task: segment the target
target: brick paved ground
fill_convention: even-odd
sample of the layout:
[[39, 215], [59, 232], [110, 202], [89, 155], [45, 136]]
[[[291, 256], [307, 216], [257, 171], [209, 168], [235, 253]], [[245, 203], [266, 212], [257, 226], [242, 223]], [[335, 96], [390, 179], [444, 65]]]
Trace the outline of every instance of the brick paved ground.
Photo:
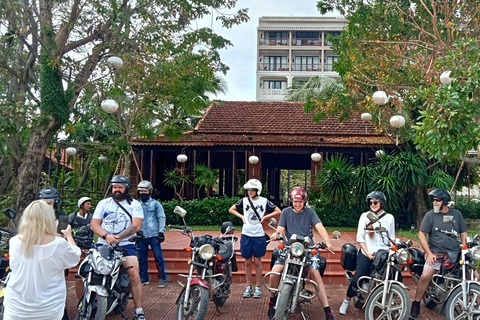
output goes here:
[[[246, 284], [236, 283], [232, 285], [232, 293], [225, 305], [221, 310], [223, 314], [217, 315], [213, 302], [210, 303], [205, 320], [237, 320], [266, 319], [268, 297], [266, 288], [262, 288], [263, 297], [259, 299], [243, 299], [242, 294]], [[175, 314], [176, 308], [175, 301], [179, 294], [181, 288], [176, 282], [169, 282], [165, 288], [158, 288], [155, 282], [143, 287], [145, 315], [148, 320], [166, 319], [165, 320], [175, 319]], [[328, 284], [327, 289], [330, 303], [334, 313], [335, 319], [339, 320], [364, 319], [363, 311], [350, 306], [347, 315], [342, 316], [337, 313], [346, 291], [346, 285], [342, 284]], [[76, 305], [75, 296], [75, 281], [67, 281], [68, 292], [67, 307], [69, 312], [70, 320], [74, 318]], [[306, 308], [311, 320], [324, 320], [324, 313], [319, 301], [316, 298], [313, 303]], [[422, 304], [421, 315], [416, 319], [420, 320], [439, 319], [444, 319], [444, 317], [432, 311], [427, 309]], [[126, 316], [131, 319], [134, 313], [133, 302], [129, 302], [126, 312]], [[106, 320], [118, 320], [122, 319], [120, 315], [107, 315]], [[303, 319], [298, 311], [291, 319], [295, 320]], [[415, 286], [411, 286], [410, 294], [412, 297], [415, 291]]]

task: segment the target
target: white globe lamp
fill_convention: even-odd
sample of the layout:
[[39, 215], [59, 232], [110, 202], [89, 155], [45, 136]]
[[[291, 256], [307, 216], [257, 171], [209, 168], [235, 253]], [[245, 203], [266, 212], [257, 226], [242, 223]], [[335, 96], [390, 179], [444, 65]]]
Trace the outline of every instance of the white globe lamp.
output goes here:
[[379, 158], [385, 155], [385, 152], [382, 150], [378, 150], [375, 152], [375, 156], [378, 158]]
[[70, 147], [66, 149], [66, 151], [67, 155], [71, 156], [75, 156], [77, 152], [77, 149], [73, 147]]
[[259, 158], [256, 156], [250, 156], [248, 160], [250, 164], [254, 165], [258, 163], [259, 162]]
[[120, 58], [116, 56], [112, 56], [107, 59], [107, 62], [108, 66], [114, 70], [117, 70], [122, 68], [123, 66], [123, 60]]
[[399, 115], [395, 115], [390, 118], [390, 123], [392, 127], [397, 128], [403, 127], [405, 123], [405, 118], [403, 116]]
[[450, 85], [453, 79], [451, 78], [450, 77], [451, 71], [444, 71], [440, 76], [440, 82], [445, 85]]
[[387, 94], [383, 91], [376, 91], [373, 95], [372, 97], [375, 104], [379, 105], [383, 105], [387, 103], [388, 102], [388, 98]]
[[113, 113], [117, 111], [119, 106], [117, 102], [115, 100], [111, 99], [106, 99], [102, 101], [101, 106], [102, 110], [103, 110], [108, 113]]
[[188, 159], [187, 155], [183, 154], [179, 154], [177, 157], [177, 161], [181, 163], [185, 163]]
[[319, 162], [321, 159], [322, 158], [320, 153], [314, 152], [316, 153], [312, 153], [311, 156], [311, 160], [315, 162]]
[[370, 121], [372, 119], [372, 115], [369, 113], [362, 113], [361, 115], [361, 119], [364, 121]]
[[102, 164], [107, 162], [107, 157], [102, 155], [98, 158], [99, 163], [103, 163]]

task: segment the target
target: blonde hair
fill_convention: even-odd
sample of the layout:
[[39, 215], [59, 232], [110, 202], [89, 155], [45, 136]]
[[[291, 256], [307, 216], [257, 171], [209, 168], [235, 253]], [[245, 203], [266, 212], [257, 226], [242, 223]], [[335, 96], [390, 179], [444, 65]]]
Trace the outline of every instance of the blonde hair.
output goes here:
[[44, 236], [51, 235], [56, 235], [55, 213], [53, 207], [43, 200], [36, 200], [29, 204], [24, 211], [20, 220], [19, 231], [19, 237], [22, 242], [22, 250], [25, 257], [30, 257], [33, 253], [33, 246], [40, 244]]

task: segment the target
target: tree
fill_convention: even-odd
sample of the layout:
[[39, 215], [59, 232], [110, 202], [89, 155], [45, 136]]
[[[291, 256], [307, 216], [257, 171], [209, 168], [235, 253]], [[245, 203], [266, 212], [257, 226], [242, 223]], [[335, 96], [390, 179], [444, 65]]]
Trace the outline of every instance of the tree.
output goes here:
[[[326, 101], [311, 99], [304, 107], [322, 114], [341, 114], [348, 118], [354, 111], [369, 111], [373, 116], [372, 122], [387, 134], [398, 135], [407, 150], [423, 152], [429, 158], [434, 157], [441, 161], [456, 161], [470, 149], [477, 147], [480, 141], [480, 130], [477, 124], [480, 114], [478, 81], [480, 77], [478, 11], [477, 1], [424, 1], [420, 0], [382, 1], [324, 0], [317, 3], [321, 14], [336, 9], [346, 16], [349, 23], [338, 38], [329, 37], [339, 58], [334, 68], [341, 76], [345, 89], [339, 96]], [[418, 183], [415, 192], [418, 196], [416, 201], [417, 215], [423, 216], [425, 204], [423, 200], [424, 186]], [[399, 130], [391, 128], [388, 121], [394, 114], [402, 114], [406, 119], [406, 125]], [[371, 95], [378, 90], [383, 90], [391, 97], [386, 105], [374, 104]], [[451, 77], [457, 79], [450, 85], [439, 85], [439, 76], [445, 70], [452, 70]]]
[[[34, 199], [38, 184], [44, 155], [48, 145], [57, 132], [67, 124], [80, 96], [93, 77], [102, 76], [103, 59], [114, 54], [141, 57], [143, 62], [156, 57], [157, 53], [189, 50], [193, 52], [206, 52], [211, 58], [211, 68], [226, 71], [227, 67], [220, 62], [218, 50], [231, 44], [208, 29], [191, 30], [190, 23], [212, 12], [218, 12], [217, 19], [221, 20], [224, 27], [231, 27], [248, 19], [245, 8], [232, 15], [222, 14], [223, 9], [233, 9], [237, 0], [206, 1], [202, 0], [192, 2], [168, 0], [108, 2], [96, 0], [72, 0], [60, 2], [51, 0], [18, 1], [3, 1], [0, 11], [1, 28], [0, 67], [5, 77], [3, 83], [10, 83], [6, 96], [12, 105], [17, 103], [31, 107], [35, 110], [28, 122], [30, 133], [18, 172], [18, 183], [15, 191], [17, 212], [22, 212], [26, 205]], [[170, 56], [161, 56], [166, 60]]]
[[200, 187], [197, 190], [197, 197], [200, 198], [200, 190], [204, 187], [207, 191], [207, 196], [210, 196], [210, 192], [211, 188], [217, 184], [218, 176], [218, 172], [208, 167], [204, 164], [196, 164], [194, 167], [194, 183]]

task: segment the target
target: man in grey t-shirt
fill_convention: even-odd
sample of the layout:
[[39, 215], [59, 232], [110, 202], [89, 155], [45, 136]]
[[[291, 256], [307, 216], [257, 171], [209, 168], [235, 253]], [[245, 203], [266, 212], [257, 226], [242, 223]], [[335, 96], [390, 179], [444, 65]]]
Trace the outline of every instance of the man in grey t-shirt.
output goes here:
[[[292, 207], [287, 207], [282, 211], [276, 233], [271, 236], [272, 239], [276, 238], [278, 233], [284, 233], [286, 239], [290, 239], [291, 235], [295, 234], [303, 236], [308, 236], [313, 240], [313, 233], [312, 228], [314, 225], [320, 235], [324, 240], [330, 251], [334, 248], [328, 240], [328, 234], [317, 214], [314, 210], [305, 206], [308, 199], [306, 191], [300, 187], [295, 187], [290, 192], [289, 197]], [[333, 320], [333, 315], [330, 308], [324, 284], [318, 269], [319, 261], [319, 256], [313, 256], [309, 271], [309, 277], [318, 284], [318, 297], [324, 308], [326, 320]], [[271, 319], [275, 317], [276, 296], [273, 292], [268, 305], [268, 318]], [[282, 274], [285, 262], [280, 256], [271, 270]], [[270, 288], [278, 288], [280, 276], [272, 274], [270, 277]]]
[[[467, 230], [465, 221], [460, 211], [449, 208], [447, 205], [451, 198], [447, 190], [437, 188], [430, 192], [429, 196], [432, 200], [434, 209], [427, 212], [422, 221], [419, 232], [419, 241], [426, 255], [426, 262], [420, 279], [417, 285], [417, 289], [415, 299], [412, 303], [410, 318], [416, 319], [420, 313], [420, 303], [429, 284], [434, 275], [440, 270], [441, 262], [437, 260], [436, 253], [441, 253], [448, 252], [452, 259], [456, 259], [460, 250], [460, 244], [454, 235], [460, 236], [461, 242], [464, 243], [467, 237]], [[450, 236], [446, 233], [453, 235], [454, 236]], [[426, 237], [428, 234], [428, 242]]]

